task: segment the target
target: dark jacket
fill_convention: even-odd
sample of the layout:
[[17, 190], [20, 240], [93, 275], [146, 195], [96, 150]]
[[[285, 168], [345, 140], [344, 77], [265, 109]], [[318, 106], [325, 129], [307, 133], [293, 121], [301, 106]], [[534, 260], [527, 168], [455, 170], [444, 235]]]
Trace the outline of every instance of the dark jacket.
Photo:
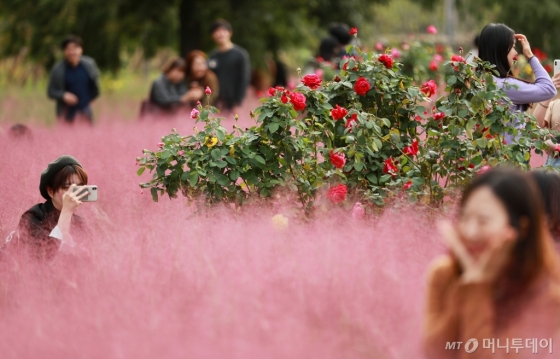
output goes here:
[[[60, 240], [49, 236], [51, 232], [57, 225], [60, 213], [54, 206], [51, 200], [47, 200], [46, 202], [34, 205], [22, 215], [18, 226], [17, 235], [1, 249], [9, 254], [23, 254], [27, 253], [31, 258], [42, 261], [48, 261], [54, 258], [61, 244]], [[82, 236], [88, 232], [83, 218], [73, 214], [70, 231], [72, 237], [78, 236]]]
[[[56, 100], [56, 111], [58, 117], [63, 113], [64, 105], [63, 98], [65, 91], [65, 68], [67, 65], [65, 59], [56, 63], [52, 69], [50, 75], [47, 93], [49, 98]], [[80, 62], [86, 70], [90, 78], [90, 90], [91, 100], [92, 100], [98, 97], [100, 92], [99, 87], [99, 71], [95, 62], [91, 57], [86, 56], [82, 56]]]
[[187, 87], [185, 83], [181, 81], [180, 83], [175, 84], [170, 81], [163, 73], [153, 82], [150, 93], [150, 101], [162, 107], [169, 109], [173, 107], [182, 105], [181, 101], [181, 97], [187, 92]]

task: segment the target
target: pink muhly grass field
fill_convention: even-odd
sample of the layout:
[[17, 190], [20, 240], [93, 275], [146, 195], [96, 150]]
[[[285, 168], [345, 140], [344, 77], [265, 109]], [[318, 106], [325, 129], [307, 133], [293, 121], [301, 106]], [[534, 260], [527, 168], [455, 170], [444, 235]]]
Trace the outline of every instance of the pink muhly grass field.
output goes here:
[[[155, 149], [161, 137], [175, 127], [183, 134], [192, 133], [194, 122], [186, 116], [172, 120], [125, 122], [101, 117], [97, 126], [57, 126], [53, 128], [32, 127], [32, 139], [11, 139], [6, 134], [8, 127], [4, 124], [0, 139], [0, 241], [16, 228], [22, 213], [36, 203], [43, 202], [38, 190], [39, 178], [48, 163], [63, 154], [72, 154], [82, 163], [90, 177], [89, 183], [99, 186], [99, 202], [82, 204], [78, 213], [86, 219], [94, 234], [94, 243], [88, 244], [92, 261], [74, 260], [60, 255], [54, 263], [40, 267], [22, 267], [0, 277], [0, 351], [2, 359], [74, 358], [417, 358], [421, 356], [420, 340], [426, 269], [430, 261], [443, 250], [431, 221], [412, 207], [396, 208], [373, 220], [357, 220], [326, 202], [315, 220], [306, 223], [288, 206], [251, 207], [236, 213], [226, 207], [199, 212], [183, 198], [153, 202], [148, 192], [141, 194], [135, 163], [143, 148]], [[289, 218], [289, 228], [280, 231], [272, 225], [271, 217], [279, 212]], [[240, 126], [251, 126], [251, 119], [241, 118]], [[226, 124], [229, 129], [235, 121], [230, 118]]]

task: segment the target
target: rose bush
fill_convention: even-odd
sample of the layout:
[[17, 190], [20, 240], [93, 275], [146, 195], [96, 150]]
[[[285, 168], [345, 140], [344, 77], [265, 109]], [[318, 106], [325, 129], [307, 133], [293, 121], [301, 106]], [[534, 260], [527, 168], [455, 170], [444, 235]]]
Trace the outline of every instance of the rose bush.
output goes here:
[[[226, 201], [240, 204], [252, 198], [266, 198], [281, 188], [296, 195], [305, 213], [312, 213], [317, 196], [325, 196], [335, 203], [368, 203], [381, 206], [394, 195], [403, 193], [414, 202], [418, 200], [436, 205], [479, 171], [505, 163], [527, 169], [531, 148], [540, 154], [546, 147], [544, 140], [552, 137], [547, 130], [539, 129], [534, 120], [522, 113], [511, 113], [505, 92], [497, 87], [493, 79], [491, 66], [487, 63], [469, 64], [459, 59], [442, 63], [448, 74], [445, 79], [447, 95], [435, 100], [430, 99], [433, 87], [428, 83], [424, 92], [412, 79], [399, 71], [403, 65], [394, 61], [389, 68], [378, 54], [362, 52], [351, 45], [349, 50], [357, 55], [344, 60], [345, 69], [330, 81], [323, 78], [319, 88], [318, 81], [304, 82], [293, 91], [275, 87], [252, 115], [256, 120], [256, 126], [244, 130], [236, 126], [229, 134], [214, 115], [218, 111], [211, 107], [198, 105], [197, 122], [204, 122], [204, 128], [191, 136], [181, 136], [175, 132], [162, 138], [162, 147], [155, 151], [144, 150], [144, 156], [138, 158], [140, 176], [146, 169], [153, 171], [152, 180], [141, 184], [141, 188], [150, 188], [155, 200], [164, 193], [174, 198], [179, 191], [188, 198], [202, 198], [211, 203]], [[505, 144], [505, 135], [516, 139], [510, 144]]]

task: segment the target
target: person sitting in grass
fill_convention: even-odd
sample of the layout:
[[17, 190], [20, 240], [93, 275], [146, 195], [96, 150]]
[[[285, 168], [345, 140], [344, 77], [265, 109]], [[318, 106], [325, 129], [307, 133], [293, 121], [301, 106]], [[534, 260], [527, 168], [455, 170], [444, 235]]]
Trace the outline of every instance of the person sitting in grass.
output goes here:
[[34, 205], [21, 216], [17, 231], [10, 236], [8, 241], [2, 248], [3, 252], [16, 255], [27, 255], [31, 258], [40, 261], [52, 261], [59, 250], [70, 250], [77, 245], [72, 238], [80, 236], [83, 240], [88, 233], [84, 220], [75, 213], [82, 203], [81, 199], [86, 196], [88, 192], [73, 191], [77, 187], [87, 185], [88, 176], [82, 166], [74, 157], [66, 155], [61, 157], [50, 163], [46, 169], [42, 172], [39, 186], [40, 194], [47, 201]]
[[150, 93], [150, 103], [162, 112], [164, 113], [171, 114], [175, 113], [184, 105], [189, 102], [190, 98], [187, 93], [187, 87], [184, 82], [185, 74], [185, 61], [180, 58], [174, 58], [167, 62], [162, 69], [162, 74], [153, 82]]

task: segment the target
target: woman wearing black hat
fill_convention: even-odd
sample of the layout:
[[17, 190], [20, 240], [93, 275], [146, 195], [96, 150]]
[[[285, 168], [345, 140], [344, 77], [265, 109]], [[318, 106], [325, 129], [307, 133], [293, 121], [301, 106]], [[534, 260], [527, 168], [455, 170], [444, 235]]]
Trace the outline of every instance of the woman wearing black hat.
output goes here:
[[88, 176], [78, 161], [73, 156], [62, 156], [48, 165], [47, 169], [42, 173], [39, 188], [42, 196], [47, 200], [43, 203], [37, 204], [25, 212], [20, 219], [17, 235], [13, 243], [9, 243], [8, 250], [12, 253], [12, 247], [15, 247], [17, 252], [21, 249], [28, 253], [33, 258], [40, 260], [48, 260], [53, 259], [59, 249], [70, 248], [76, 246], [71, 235], [86, 229], [82, 218], [74, 214], [75, 210], [81, 205], [81, 199], [89, 193], [74, 192], [74, 187], [87, 185]]

